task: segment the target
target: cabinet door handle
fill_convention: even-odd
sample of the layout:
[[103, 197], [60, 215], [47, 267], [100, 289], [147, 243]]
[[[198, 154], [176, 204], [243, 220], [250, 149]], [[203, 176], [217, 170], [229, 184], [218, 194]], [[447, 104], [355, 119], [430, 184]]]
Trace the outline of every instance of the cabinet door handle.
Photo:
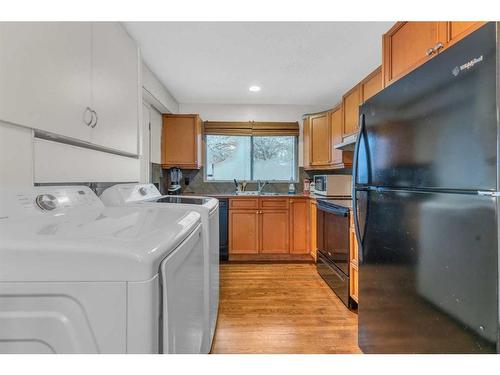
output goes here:
[[433, 47], [434, 52], [437, 52], [444, 47], [443, 43], [439, 42], [434, 46], [434, 49]]
[[430, 48], [426, 50], [426, 54], [427, 56], [431, 56], [435, 51], [434, 48]]
[[[83, 114], [83, 122], [88, 126], [90, 126], [92, 124], [93, 120], [93, 112], [91, 108], [90, 107], [86, 107]], [[87, 119], [88, 115], [90, 115], [90, 119], [88, 121]]]
[[91, 110], [91, 111], [93, 115], [94, 118], [95, 116], [95, 123], [94, 121], [93, 125], [89, 125], [92, 127], [90, 128], [95, 128], [97, 126], [98, 122], [98, 116], [95, 110]]

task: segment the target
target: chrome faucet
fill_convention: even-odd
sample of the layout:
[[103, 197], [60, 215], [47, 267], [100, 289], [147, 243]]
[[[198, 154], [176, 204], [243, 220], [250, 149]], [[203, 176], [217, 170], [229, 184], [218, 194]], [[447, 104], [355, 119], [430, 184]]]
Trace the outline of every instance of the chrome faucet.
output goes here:
[[259, 180], [257, 181], [258, 187], [258, 193], [260, 194], [268, 182], [267, 181], [263, 181], [263, 182]]

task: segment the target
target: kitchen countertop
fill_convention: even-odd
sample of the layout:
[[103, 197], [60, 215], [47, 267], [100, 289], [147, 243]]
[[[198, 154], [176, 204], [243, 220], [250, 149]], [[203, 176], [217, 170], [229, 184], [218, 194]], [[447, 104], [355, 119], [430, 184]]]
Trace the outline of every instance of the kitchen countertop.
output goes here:
[[237, 195], [234, 193], [220, 193], [216, 194], [203, 194], [206, 196], [217, 198], [227, 199], [236, 198], [241, 199], [262, 198], [299, 198], [316, 200], [328, 200], [335, 204], [345, 207], [352, 211], [352, 200], [337, 200], [331, 197], [327, 197], [322, 195], [312, 194], [299, 193], [293, 194], [287, 194], [285, 193], [281, 194], [265, 195]]
[[185, 193], [184, 195], [190, 195], [203, 196], [219, 198], [277, 198], [284, 198], [288, 197], [293, 198], [310, 198], [314, 196], [302, 193], [290, 194], [285, 193], [273, 194], [251, 195], [238, 195], [234, 193], [213, 193], [207, 194], [199, 193], [201, 194], [195, 193]]

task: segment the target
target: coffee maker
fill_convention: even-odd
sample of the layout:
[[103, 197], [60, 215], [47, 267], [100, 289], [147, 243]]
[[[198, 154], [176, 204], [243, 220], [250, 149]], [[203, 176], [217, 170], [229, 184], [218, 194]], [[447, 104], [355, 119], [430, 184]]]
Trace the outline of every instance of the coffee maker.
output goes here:
[[177, 195], [181, 194], [181, 187], [180, 183], [182, 178], [182, 173], [180, 169], [178, 168], [172, 168], [169, 170], [170, 174], [170, 184], [168, 188], [168, 195]]

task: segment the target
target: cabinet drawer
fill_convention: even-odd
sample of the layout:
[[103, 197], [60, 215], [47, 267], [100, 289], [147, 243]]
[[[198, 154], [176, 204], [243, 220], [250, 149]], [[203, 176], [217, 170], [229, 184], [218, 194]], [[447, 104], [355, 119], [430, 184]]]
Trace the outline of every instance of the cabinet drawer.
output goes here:
[[231, 198], [229, 201], [229, 209], [258, 209], [259, 207], [259, 199], [257, 198]]
[[260, 201], [259, 208], [264, 209], [287, 209], [288, 207], [288, 198], [260, 198]]
[[357, 266], [352, 263], [350, 265], [350, 274], [349, 281], [350, 285], [349, 289], [350, 289], [349, 293], [351, 298], [359, 304], [358, 297], [359, 286], [358, 281], [358, 270]]

